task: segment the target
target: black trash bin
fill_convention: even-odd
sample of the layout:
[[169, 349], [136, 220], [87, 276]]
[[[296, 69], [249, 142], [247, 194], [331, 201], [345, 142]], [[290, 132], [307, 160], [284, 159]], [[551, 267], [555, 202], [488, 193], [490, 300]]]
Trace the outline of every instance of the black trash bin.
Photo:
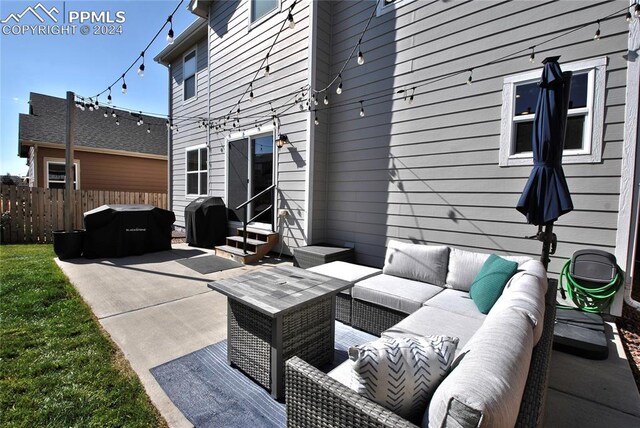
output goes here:
[[172, 226], [175, 220], [174, 212], [148, 205], [104, 205], [84, 213], [85, 232], [84, 243], [84, 256], [88, 258], [105, 257], [120, 257], [167, 250], [171, 250], [171, 240]]
[[217, 245], [223, 245], [227, 234], [227, 209], [221, 197], [201, 197], [193, 201], [185, 208], [186, 236], [186, 242], [192, 246], [208, 248], [213, 248]]

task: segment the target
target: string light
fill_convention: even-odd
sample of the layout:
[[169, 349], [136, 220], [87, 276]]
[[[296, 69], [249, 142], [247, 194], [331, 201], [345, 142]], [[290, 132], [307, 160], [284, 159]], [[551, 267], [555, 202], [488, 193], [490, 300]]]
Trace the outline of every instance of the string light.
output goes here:
[[337, 95], [338, 94], [341, 94], [343, 90], [343, 86], [341, 74], [339, 74], [339, 84], [336, 90]]
[[290, 11], [287, 17], [289, 30], [290, 29], [294, 29], [295, 27], [295, 22], [291, 11]]
[[108, 92], [109, 92], [107, 97], [107, 101], [109, 105], [110, 104], [112, 103], [111, 86], [108, 87]]
[[314, 109], [315, 117], [314, 122], [316, 126], [320, 124], [320, 122], [317, 115], [317, 111], [315, 110]]
[[267, 77], [269, 76], [270, 72], [269, 60], [269, 56], [267, 53], [266, 57], [265, 62], [266, 60], [266, 65], [264, 69], [264, 76]]
[[117, 117], [117, 113], [116, 115], [115, 110], [112, 110], [112, 117], [115, 118]]
[[626, 22], [630, 23], [632, 20], [632, 15], [630, 11], [628, 10], [627, 10], [625, 18], [626, 20]]
[[252, 83], [250, 83], [250, 93], [249, 95], [250, 101], [253, 101], [254, 97], [253, 89], [252, 87]]
[[92, 100], [90, 98], [89, 101], [88, 105], [89, 111], [94, 111], [94, 105]]
[[125, 94], [127, 93], [127, 87], [125, 79], [125, 75], [123, 73], [122, 78], [123, 82], [122, 87], [122, 93]]
[[97, 98], [97, 96], [94, 103], [94, 108], [96, 111], [99, 110], [99, 102]]
[[597, 23], [598, 27], [596, 31], [594, 36], [594, 40], [600, 40], [601, 33], [600, 26], [600, 20], [597, 20]]
[[358, 51], [357, 62], [359, 65], [363, 65], [365, 61], [364, 60], [364, 56], [361, 50], [361, 38], [358, 43]]
[[325, 95], [325, 96], [323, 101], [325, 105], [328, 105], [329, 103], [328, 95]]
[[363, 104], [363, 100], [358, 101], [360, 102], [360, 106], [361, 106], [359, 114], [360, 114], [360, 117], [364, 117], [365, 115]]
[[107, 118], [108, 118], [109, 114], [108, 109], [108, 107], [103, 114], [104, 117]]
[[412, 92], [410, 96], [408, 101], [410, 105], [411, 104], [413, 103], [415, 91], [416, 87], [413, 87], [412, 90]]
[[634, 13], [636, 17], [640, 17], [640, 2], [637, 2], [634, 9]]
[[149, 124], [147, 128], [147, 133], [151, 133], [151, 129]]
[[170, 25], [170, 29], [168, 31], [166, 39], [167, 43], [171, 45], [174, 43], [174, 32], [172, 26], [172, 16], [174, 15], [169, 15], [168, 19], [167, 17], [167, 21]]
[[532, 64], [535, 60], [535, 46], [532, 46], [531, 49], [531, 53], [529, 59], [529, 60]]
[[115, 123], [116, 125], [120, 125], [119, 118], [116, 114], [116, 118]]
[[144, 59], [145, 52], [143, 51], [142, 50], [141, 55], [142, 61], [138, 69], [137, 74], [141, 77], [143, 77], [145, 68]]
[[473, 69], [469, 69], [469, 76], [467, 80], [467, 84], [470, 85], [473, 83]]

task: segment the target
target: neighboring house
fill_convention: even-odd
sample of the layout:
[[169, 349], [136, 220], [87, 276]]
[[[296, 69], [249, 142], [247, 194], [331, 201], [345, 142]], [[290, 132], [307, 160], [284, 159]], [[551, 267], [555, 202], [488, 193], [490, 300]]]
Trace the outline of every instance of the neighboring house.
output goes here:
[[[167, 131], [165, 121], [161, 119], [142, 115], [143, 125], [137, 126], [139, 115], [120, 110], [114, 110], [103, 104], [97, 111], [76, 109], [76, 128], [74, 152], [75, 175], [74, 180], [76, 189], [136, 192], [167, 192]], [[29, 104], [29, 114], [19, 114], [19, 156], [27, 159], [30, 187], [64, 188], [65, 176], [66, 99], [31, 92]]]
[[16, 186], [20, 187], [28, 185], [27, 181], [29, 181], [27, 179], [19, 176], [11, 175], [8, 172], [7, 174], [2, 176], [1, 178], [1, 182], [3, 185], [12, 186]]
[[[575, 209], [557, 221], [558, 249], [551, 262], [549, 273], [556, 277], [565, 261], [578, 249], [599, 248], [615, 254], [621, 267], [631, 274], [631, 258], [637, 235], [638, 178], [636, 174], [638, 130], [638, 18], [625, 22], [624, 2], [586, 1], [558, 2], [460, 2], [397, 0], [363, 1], [300, 1], [294, 6], [295, 29], [285, 27], [269, 57], [270, 76], [261, 73], [252, 86], [253, 100], [245, 95], [239, 107], [251, 117], [269, 116], [270, 105], [281, 106], [298, 88], [308, 85], [320, 89], [330, 83], [354, 49], [371, 13], [375, 14], [361, 42], [365, 63], [359, 66], [354, 55], [328, 92], [329, 105], [311, 103], [312, 110], [291, 108], [274, 123], [258, 126], [245, 117], [236, 131], [200, 128], [197, 121], [186, 121], [170, 138], [170, 198], [179, 225], [183, 225], [182, 210], [197, 195], [221, 196], [232, 209], [270, 182], [278, 185], [275, 207], [290, 211], [285, 224], [278, 224], [286, 254], [298, 246], [321, 242], [355, 246], [358, 262], [381, 267], [389, 239], [454, 246], [489, 252], [540, 255], [541, 242], [524, 238], [538, 231], [514, 208], [531, 170], [530, 133], [537, 93], [535, 86], [545, 57], [559, 55], [562, 68], [575, 72], [564, 165]], [[199, 19], [155, 58], [170, 68], [170, 115], [217, 119], [232, 110], [260, 67], [294, 0], [191, 1], [188, 6]], [[257, 172], [268, 160], [272, 181], [256, 180]], [[277, 133], [288, 134], [289, 142], [279, 150], [274, 145]], [[337, 83], [342, 82], [343, 92], [336, 95]], [[464, 73], [448, 79], [447, 74], [460, 71]], [[600, 29], [600, 40], [594, 40], [595, 29]], [[534, 45], [534, 63], [528, 61]]]

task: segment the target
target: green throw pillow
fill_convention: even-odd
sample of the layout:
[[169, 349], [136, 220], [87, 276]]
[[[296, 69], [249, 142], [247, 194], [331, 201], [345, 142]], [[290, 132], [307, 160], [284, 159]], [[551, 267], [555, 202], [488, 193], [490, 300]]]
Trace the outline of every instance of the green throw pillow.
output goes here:
[[504, 288], [511, 277], [516, 273], [518, 266], [516, 262], [509, 261], [494, 254], [491, 254], [484, 264], [475, 278], [470, 288], [469, 294], [481, 313], [487, 314], [501, 295]]

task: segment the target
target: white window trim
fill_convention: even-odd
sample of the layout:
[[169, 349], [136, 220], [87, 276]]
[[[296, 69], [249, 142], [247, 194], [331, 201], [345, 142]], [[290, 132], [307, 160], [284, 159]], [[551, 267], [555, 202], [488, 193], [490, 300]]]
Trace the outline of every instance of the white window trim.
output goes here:
[[[182, 88], [183, 96], [182, 100], [183, 104], [188, 104], [198, 99], [198, 54], [197, 43], [195, 46], [184, 53], [182, 57]], [[193, 51], [195, 54], [195, 71], [193, 75], [194, 77], [195, 88], [194, 89], [194, 96], [188, 99], [185, 99], [186, 78], [184, 73], [185, 67], [185, 60], [186, 56], [190, 55]]]
[[248, 0], [249, 7], [248, 8], [249, 13], [248, 14], [248, 29], [249, 31], [258, 26], [269, 19], [273, 16], [281, 12], [282, 10], [282, 6], [283, 0], [278, 0], [277, 5], [272, 11], [268, 12], [263, 16], [254, 22], [251, 21], [253, 5], [252, 0]]
[[[272, 125], [266, 125], [258, 128], [249, 129], [245, 131], [233, 133], [226, 137], [225, 138], [225, 144], [224, 148], [225, 152], [224, 177], [224, 201], [228, 206], [229, 196], [228, 192], [229, 190], [228, 184], [229, 162], [229, 142], [245, 139], [249, 139], [251, 137], [259, 135], [267, 135], [271, 133], [273, 137], [273, 150], [274, 155], [273, 166], [273, 180], [277, 185], [279, 158], [279, 150], [275, 144], [276, 138], [276, 128]], [[273, 213], [275, 217], [277, 209], [274, 208]], [[235, 223], [230, 221], [231, 224]]]
[[[574, 114], [588, 112], [588, 118], [585, 122], [584, 137], [591, 135], [591, 141], [581, 150], [564, 150], [562, 164], [593, 163], [599, 163], [602, 159], [605, 100], [606, 73], [607, 57], [593, 59], [575, 62], [560, 65], [563, 71], [588, 71], [590, 75], [587, 98], [587, 107], [583, 109], [574, 109]], [[506, 77], [503, 82], [502, 101], [499, 166], [508, 166], [533, 165], [532, 154], [513, 154], [514, 146], [514, 118], [515, 114], [514, 89], [516, 84], [530, 82], [539, 80], [542, 70], [539, 69]]]
[[[195, 199], [204, 196], [208, 196], [209, 186], [209, 152], [207, 144], [201, 144], [199, 145], [191, 146], [185, 148], [185, 156], [184, 185], [185, 199]], [[203, 148], [207, 149], [207, 171], [206, 169], [207, 177], [207, 187], [205, 190], [204, 188], [205, 193], [193, 194], [188, 193], [188, 177], [187, 179], [189, 173], [188, 168], [188, 152], [196, 150], [198, 151]], [[198, 171], [193, 171], [190, 173], [198, 173], [198, 186], [200, 186], [199, 175], [203, 170], [198, 169]], [[201, 191], [204, 189], [199, 189]]]
[[396, 0], [390, 4], [384, 4], [384, 0], [380, 0], [377, 5], [376, 16], [380, 17], [381, 16], [398, 8], [413, 1], [414, 0]]
[[[44, 174], [45, 182], [45, 188], [49, 188], [49, 164], [59, 164], [64, 165], [66, 164], [65, 159], [59, 158], [44, 158], [45, 166]], [[75, 184], [76, 182], [75, 190], [81, 190], [80, 183], [80, 160], [74, 160], [75, 170]]]

